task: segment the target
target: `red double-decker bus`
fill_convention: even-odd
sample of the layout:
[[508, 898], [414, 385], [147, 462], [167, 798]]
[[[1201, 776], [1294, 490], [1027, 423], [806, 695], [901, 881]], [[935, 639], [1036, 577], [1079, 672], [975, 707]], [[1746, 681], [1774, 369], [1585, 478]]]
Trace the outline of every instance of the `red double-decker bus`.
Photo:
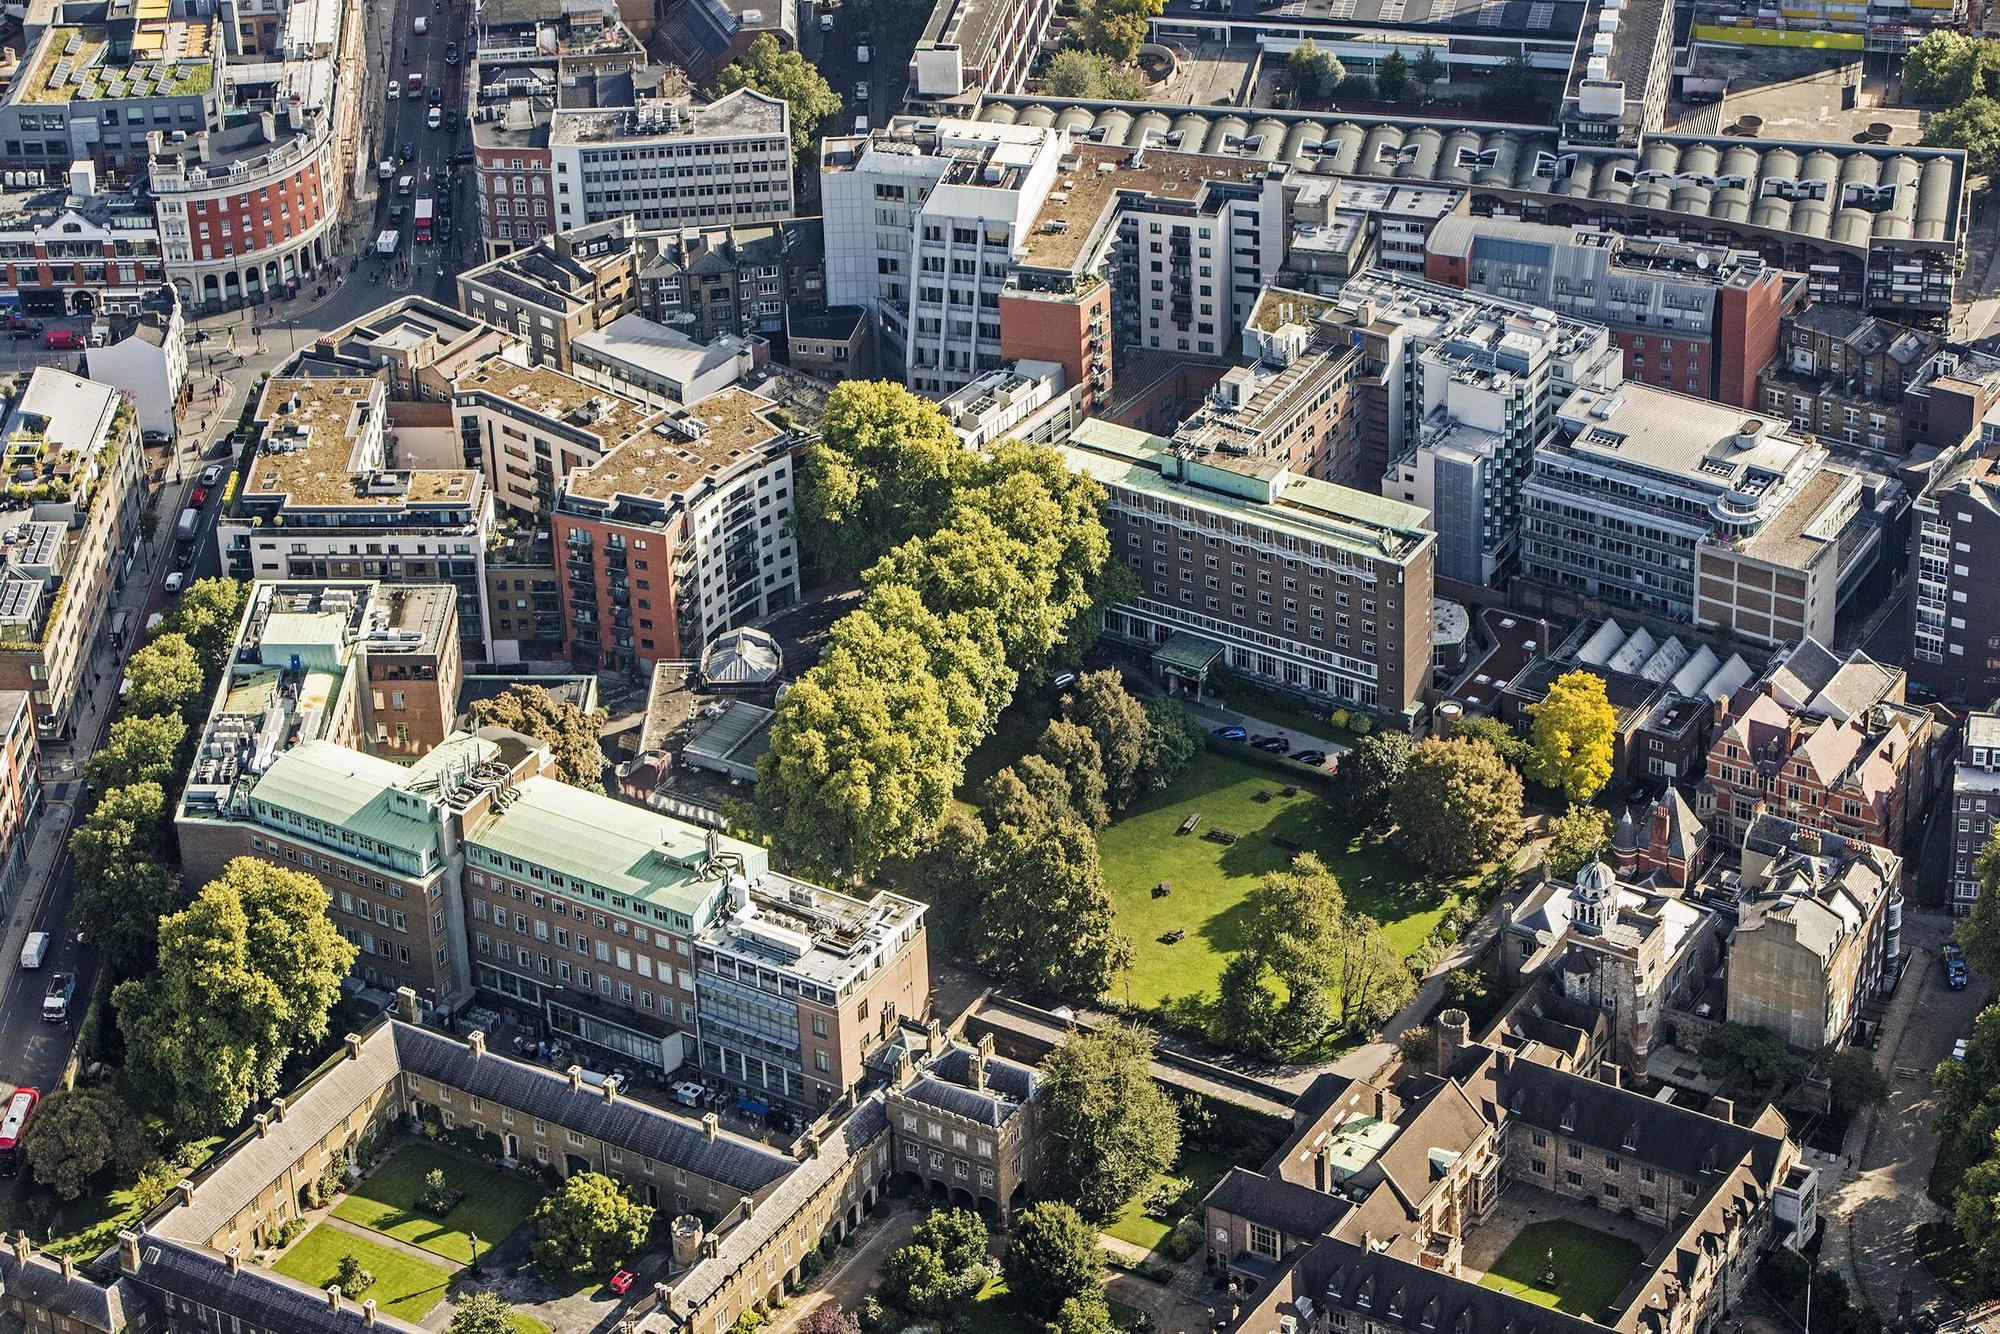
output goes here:
[[20, 1088], [14, 1092], [5, 1105], [4, 1115], [0, 1115], [0, 1175], [11, 1176], [18, 1174], [24, 1156], [21, 1144], [21, 1138], [25, 1124], [39, 1102], [39, 1092], [32, 1088]]

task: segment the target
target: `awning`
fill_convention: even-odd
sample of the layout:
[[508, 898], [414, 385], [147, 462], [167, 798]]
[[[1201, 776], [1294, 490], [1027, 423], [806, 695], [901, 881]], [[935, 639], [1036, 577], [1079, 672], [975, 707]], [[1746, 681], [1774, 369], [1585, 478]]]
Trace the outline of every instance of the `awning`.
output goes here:
[[1183, 631], [1174, 633], [1168, 640], [1154, 651], [1153, 660], [1161, 668], [1200, 679], [1219, 662], [1225, 651], [1224, 646], [1191, 633]]

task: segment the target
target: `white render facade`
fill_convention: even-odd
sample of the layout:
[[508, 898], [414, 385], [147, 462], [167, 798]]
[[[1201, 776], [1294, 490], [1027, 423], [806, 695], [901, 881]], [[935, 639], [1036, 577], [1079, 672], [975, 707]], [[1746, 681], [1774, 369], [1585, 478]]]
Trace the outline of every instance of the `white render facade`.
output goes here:
[[746, 223], [792, 217], [794, 210], [788, 103], [745, 88], [704, 106], [662, 99], [643, 101], [637, 108], [557, 110], [551, 125], [549, 150], [555, 193], [553, 205], [557, 231], [629, 215], [645, 228]]

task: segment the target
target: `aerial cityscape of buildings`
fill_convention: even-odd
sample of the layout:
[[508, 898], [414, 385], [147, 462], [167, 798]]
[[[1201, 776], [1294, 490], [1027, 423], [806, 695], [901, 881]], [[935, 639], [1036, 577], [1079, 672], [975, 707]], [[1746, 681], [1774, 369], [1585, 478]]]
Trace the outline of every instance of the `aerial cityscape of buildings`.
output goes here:
[[[2000, 927], [2000, 338], [1991, 213], [1990, 17], [1954, 0], [1752, 6], [1736, 0], [654, 0], [28, 0], [0, 16], [0, 1333], [282, 1334], [362, 1329], [478, 1334], [484, 1296], [524, 1334], [842, 1334], [928, 1328], [1098, 1334], [1687, 1334], [2000, 1328], [1992, 1182], [2000, 1029], [1987, 1019]], [[646, 1220], [552, 1279], [565, 1201], [608, 1178], [603, 1210]], [[1074, 1206], [1087, 1240], [1070, 1301], [1035, 1302], [1045, 1209]], [[932, 1208], [983, 1219], [965, 1292], [930, 1221]]]

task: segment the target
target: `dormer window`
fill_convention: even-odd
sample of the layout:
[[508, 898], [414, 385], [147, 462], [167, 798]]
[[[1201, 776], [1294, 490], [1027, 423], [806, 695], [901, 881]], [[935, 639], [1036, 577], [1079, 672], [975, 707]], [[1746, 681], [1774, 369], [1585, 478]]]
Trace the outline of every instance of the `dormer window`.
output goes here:
[[1572, 1103], [1565, 1108], [1559, 1122], [1559, 1129], [1564, 1132], [1570, 1132], [1575, 1129], [1576, 1121], [1576, 1105]]

